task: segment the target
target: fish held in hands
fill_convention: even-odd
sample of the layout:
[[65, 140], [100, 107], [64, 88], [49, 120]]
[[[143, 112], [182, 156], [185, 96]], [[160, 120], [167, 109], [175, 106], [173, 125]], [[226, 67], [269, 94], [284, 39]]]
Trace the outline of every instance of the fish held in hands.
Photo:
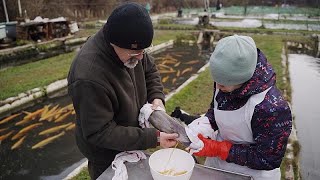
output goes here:
[[177, 141], [181, 142], [183, 144], [188, 147], [191, 143], [191, 142], [188, 137], [185, 130], [186, 125], [182, 122], [179, 120], [168, 115], [166, 112], [162, 111], [156, 110], [150, 116], [148, 120], [152, 125], [152, 126], [161, 131], [167, 133], [176, 133], [180, 136], [177, 139]]

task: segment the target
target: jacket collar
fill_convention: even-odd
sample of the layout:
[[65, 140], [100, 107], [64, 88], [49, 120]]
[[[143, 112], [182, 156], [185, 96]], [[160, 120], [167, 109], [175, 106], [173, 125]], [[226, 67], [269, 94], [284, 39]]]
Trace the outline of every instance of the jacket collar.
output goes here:
[[110, 44], [110, 42], [104, 34], [103, 32], [103, 28], [102, 28], [94, 35], [93, 39], [98, 48], [102, 53], [108, 57], [109, 58], [105, 60], [116, 62], [115, 63], [118, 65], [123, 68], [125, 68], [124, 64], [123, 63], [119, 58], [114, 49]]

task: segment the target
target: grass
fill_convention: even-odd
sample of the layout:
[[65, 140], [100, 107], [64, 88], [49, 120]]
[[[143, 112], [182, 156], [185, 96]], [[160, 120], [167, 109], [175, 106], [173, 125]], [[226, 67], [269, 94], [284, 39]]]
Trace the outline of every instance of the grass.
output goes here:
[[[35, 62], [30, 63], [19, 66], [11, 67], [0, 71], [0, 101], [10, 97], [18, 95], [18, 94], [34, 88], [41, 87], [45, 86], [57, 80], [66, 78], [73, 58], [76, 53], [72, 51], [71, 53], [63, 54], [53, 57]], [[155, 31], [154, 45], [156, 45], [174, 38], [182, 32], [174, 31]], [[97, 30], [90, 30], [88, 31], [82, 33], [87, 34], [93, 33]]]
[[86, 167], [82, 169], [80, 173], [75, 176], [76, 177], [71, 178], [71, 180], [90, 180], [91, 179], [89, 175], [88, 168]]
[[70, 64], [76, 52], [72, 52], [70, 53], [64, 54], [53, 57], [43, 60], [26, 64], [19, 66], [8, 68], [4, 70], [0, 71], [0, 99], [2, 100], [9, 97], [14, 96], [22, 92], [38, 87], [42, 87], [47, 85], [57, 80], [63, 79], [66, 77], [69, 70]]

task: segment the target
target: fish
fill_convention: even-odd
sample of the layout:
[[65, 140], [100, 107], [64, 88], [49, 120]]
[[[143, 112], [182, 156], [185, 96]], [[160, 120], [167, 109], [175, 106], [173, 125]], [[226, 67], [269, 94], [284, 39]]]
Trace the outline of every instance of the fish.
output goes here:
[[192, 71], [193, 68], [191, 67], [189, 68], [187, 68], [182, 71], [181, 74], [182, 75], [188, 72]]
[[163, 64], [159, 64], [158, 67], [160, 68], [167, 69], [171, 69], [171, 67]]
[[23, 140], [27, 137], [25, 136], [21, 138], [11, 147], [11, 150], [18, 148], [20, 145], [21, 147], [21, 144], [25, 141]]
[[75, 123], [73, 123], [67, 127], [66, 128], [67, 132], [69, 130], [71, 130], [75, 128]]
[[4, 135], [0, 136], [0, 142], [4, 141], [4, 140], [10, 136], [12, 133], [13, 135], [14, 130], [11, 130], [10, 132]]
[[42, 113], [44, 109], [42, 108], [43, 109], [39, 109], [36, 111], [28, 114], [23, 118], [24, 119], [20, 121], [16, 123], [14, 124], [16, 125], [21, 125], [25, 124], [31, 120], [35, 119], [36, 117]]
[[45, 117], [45, 116], [49, 110], [49, 107], [52, 105], [48, 105], [44, 106], [43, 110], [44, 109], [41, 114], [41, 118]]
[[8, 122], [21, 114], [22, 113], [19, 113], [12, 115], [1, 120], [0, 123], [0, 124], [4, 124], [4, 123]]
[[179, 77], [181, 73], [181, 71], [179, 69], [176, 74], [177, 77]]
[[63, 125], [62, 125], [51, 128], [48, 129], [40, 132], [39, 135], [43, 135], [52, 133], [61, 130], [59, 129], [63, 129], [71, 125], [72, 123], [71, 122]]
[[72, 112], [73, 111], [70, 111], [61, 116], [59, 118], [54, 121], [55, 122], [61, 122], [62, 121], [69, 116]]
[[180, 65], [182, 63], [180, 62], [177, 63], [173, 66], [176, 67]]
[[169, 76], [166, 76], [162, 78], [162, 83], [165, 83], [169, 78]]
[[13, 140], [15, 140], [21, 137], [31, 130], [43, 124], [41, 123], [37, 123], [30, 125], [20, 130], [16, 135], [11, 138]]
[[60, 105], [57, 105], [52, 108], [53, 109], [48, 110], [46, 114], [45, 115], [41, 117], [39, 121], [48, 120], [46, 121], [51, 121], [56, 114], [55, 112], [58, 111], [59, 113], [58, 106]]
[[173, 70], [159, 70], [159, 73], [162, 74], [171, 73], [175, 73], [177, 71]]
[[199, 60], [191, 60], [193, 61], [189, 61], [183, 64], [187, 64], [190, 65], [195, 64], [199, 62]]
[[44, 146], [50, 143], [54, 140], [64, 135], [65, 133], [65, 131], [62, 132], [56, 135], [45, 139], [41, 141], [33, 146], [32, 145], [32, 149], [42, 148]]
[[6, 128], [2, 128], [1, 127], [0, 132], [6, 131], [8, 128], [8, 127]]
[[176, 84], [175, 83], [177, 79], [175, 78], [172, 79], [172, 84]]
[[168, 115], [166, 112], [157, 110], [153, 112], [152, 113], [148, 120], [154, 128], [155, 128], [162, 132], [169, 133], [176, 133], [180, 136], [177, 139], [177, 140], [187, 147], [191, 144], [191, 142], [188, 137], [185, 130], [186, 125], [181, 121]]

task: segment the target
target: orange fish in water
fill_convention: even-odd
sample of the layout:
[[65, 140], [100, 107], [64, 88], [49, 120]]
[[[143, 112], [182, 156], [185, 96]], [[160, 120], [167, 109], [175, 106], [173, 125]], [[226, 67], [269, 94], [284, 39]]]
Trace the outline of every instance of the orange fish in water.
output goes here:
[[174, 73], [177, 71], [173, 70], [159, 70], [160, 75], [161, 74]]
[[189, 68], [187, 68], [182, 71], [181, 74], [182, 75], [188, 72], [191, 72], [193, 68], [191, 67]]
[[192, 60], [194, 61], [189, 61], [183, 64], [187, 64], [190, 65], [195, 64], [199, 62], [199, 60]]
[[39, 135], [43, 135], [52, 133], [58, 131], [67, 127], [71, 125], [72, 123], [71, 122], [63, 125], [62, 125], [51, 128], [50, 128], [39, 133]]
[[12, 131], [11, 131], [8, 133], [4, 135], [0, 136], [0, 142], [4, 141], [4, 140], [10, 136], [14, 131], [13, 129]]
[[39, 109], [36, 111], [28, 114], [23, 118], [24, 119], [20, 121], [15, 124], [16, 125], [22, 125], [30, 121], [31, 120], [35, 119], [35, 118], [41, 114], [44, 109], [42, 108], [43, 109]]
[[50, 110], [48, 110], [48, 111], [44, 116], [40, 118], [40, 121], [47, 120], [47, 121], [51, 121], [56, 114], [56, 111], [59, 111], [58, 108], [59, 105], [57, 105]]
[[69, 116], [72, 112], [73, 111], [70, 111], [61, 116], [59, 118], [54, 121], [55, 122], [61, 122], [62, 121]]
[[11, 147], [11, 150], [18, 148], [20, 145], [21, 147], [21, 144], [25, 141], [23, 140], [27, 137], [25, 136], [21, 138]]
[[180, 65], [182, 63], [180, 62], [177, 63], [173, 66], [176, 67]]
[[8, 128], [8, 127], [6, 128], [2, 128], [1, 127], [0, 132], [6, 131]]
[[73, 123], [66, 128], [67, 132], [69, 130], [71, 130], [75, 128], [75, 123]]
[[33, 148], [32, 149], [42, 148], [44, 146], [50, 143], [54, 140], [64, 135], [65, 133], [64, 131], [59, 134], [48, 138], [43, 140], [44, 141], [41, 141], [35, 145], [31, 147]]
[[176, 84], [175, 83], [177, 79], [175, 78], [172, 79], [172, 84]]
[[19, 131], [16, 135], [12, 137], [12, 140], [15, 140], [21, 137], [31, 130], [43, 124], [41, 123], [36, 123], [31, 125], [30, 125], [26, 127]]
[[176, 74], [177, 77], [179, 77], [181, 73], [179, 69]]
[[166, 77], [162, 78], [162, 82], [165, 83], [169, 78], [169, 76], [164, 76]]
[[7, 117], [0, 121], [0, 124], [4, 124], [4, 123], [8, 122], [21, 114], [22, 113], [18, 113], [13, 115], [12, 115], [8, 117]]

